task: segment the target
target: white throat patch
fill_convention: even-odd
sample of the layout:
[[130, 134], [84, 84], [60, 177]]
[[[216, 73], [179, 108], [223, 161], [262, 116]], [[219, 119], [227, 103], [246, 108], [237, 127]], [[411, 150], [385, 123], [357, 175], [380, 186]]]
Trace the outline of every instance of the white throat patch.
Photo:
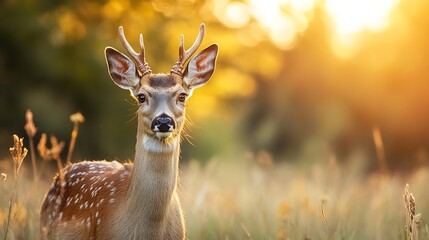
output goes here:
[[174, 152], [174, 151], [177, 146], [177, 142], [178, 141], [174, 140], [168, 143], [163, 142], [153, 138], [146, 135], [143, 138], [143, 148], [149, 152], [162, 153], [170, 153]]

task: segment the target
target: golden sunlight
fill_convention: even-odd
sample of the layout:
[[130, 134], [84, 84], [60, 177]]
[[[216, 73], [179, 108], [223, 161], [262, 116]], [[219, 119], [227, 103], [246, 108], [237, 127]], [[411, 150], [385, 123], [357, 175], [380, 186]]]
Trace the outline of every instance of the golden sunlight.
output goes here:
[[303, 31], [307, 28], [309, 20], [309, 12], [314, 8], [314, 0], [274, 0], [270, 1], [260, 0], [249, 0], [249, 4], [252, 10], [253, 16], [258, 22], [267, 32], [270, 38], [277, 47], [284, 49], [288, 49], [293, 47], [298, 33]]
[[354, 43], [356, 38], [356, 34], [366, 30], [373, 31], [380, 31], [387, 27], [390, 15], [392, 11], [397, 4], [399, 0], [379, 0], [375, 1], [371, 0], [326, 0], [325, 7], [328, 17], [333, 27], [334, 33], [334, 51], [341, 56], [346, 57], [353, 52]]
[[[232, 28], [242, 28], [247, 25], [247, 27], [253, 18], [260, 28], [264, 30], [264, 34], [278, 47], [285, 50], [293, 47], [295, 43], [298, 34], [306, 30], [310, 20], [315, 0], [272, 0], [268, 1], [264, 0], [249, 0], [245, 3], [237, 2], [231, 2], [227, 0], [221, 1], [212, 1], [213, 7], [216, 17], [225, 25]], [[255, 45], [246, 39], [245, 45]], [[256, 41], [260, 41], [262, 39], [256, 38], [252, 38]]]

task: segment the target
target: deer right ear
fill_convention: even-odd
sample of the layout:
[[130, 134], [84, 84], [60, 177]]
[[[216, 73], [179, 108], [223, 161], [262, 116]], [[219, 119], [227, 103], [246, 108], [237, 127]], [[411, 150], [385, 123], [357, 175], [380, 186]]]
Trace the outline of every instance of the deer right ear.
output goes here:
[[218, 52], [218, 44], [213, 44], [203, 50], [194, 57], [192, 59], [189, 63], [183, 75], [183, 79], [187, 86], [191, 89], [197, 88], [205, 84], [209, 80], [213, 73], [215, 68], [216, 60]]
[[113, 80], [115, 84], [123, 89], [132, 90], [136, 89], [140, 82], [140, 79], [137, 72], [135, 64], [125, 55], [121, 53], [115, 49], [111, 47], [107, 47], [105, 50], [105, 56], [107, 63], [108, 71], [112, 80]]

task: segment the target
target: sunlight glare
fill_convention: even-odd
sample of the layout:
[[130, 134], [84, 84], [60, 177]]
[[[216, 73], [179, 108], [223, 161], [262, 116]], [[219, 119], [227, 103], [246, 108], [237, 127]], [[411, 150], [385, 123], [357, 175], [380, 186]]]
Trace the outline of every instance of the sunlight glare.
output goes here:
[[340, 34], [353, 34], [365, 30], [377, 31], [383, 29], [387, 24], [389, 15], [397, 3], [397, 0], [379, 0], [375, 1], [371, 0], [326, 0], [326, 10], [333, 23], [335, 30]]
[[224, 21], [229, 27], [238, 28], [242, 27], [248, 23], [250, 19], [250, 15], [248, 9], [248, 8], [245, 4], [238, 2], [232, 2], [227, 5], [224, 17], [225, 17]]
[[312, 10], [314, 6], [314, 0], [273, 0], [269, 1], [261, 0], [249, 0], [249, 5], [252, 10], [253, 15], [262, 28], [266, 29], [269, 36], [273, 43], [279, 48], [286, 49], [293, 47], [297, 34], [305, 30], [308, 25], [308, 21], [303, 21], [302, 18], [307, 18], [306, 14]]
[[333, 51], [339, 56], [345, 58], [352, 56], [358, 47], [356, 45], [358, 34], [366, 30], [375, 32], [380, 31], [387, 27], [390, 15], [393, 9], [397, 4], [399, 0], [379, 0], [375, 1], [371, 0], [326, 0], [325, 7], [330, 21], [333, 27], [334, 32], [333, 39]]

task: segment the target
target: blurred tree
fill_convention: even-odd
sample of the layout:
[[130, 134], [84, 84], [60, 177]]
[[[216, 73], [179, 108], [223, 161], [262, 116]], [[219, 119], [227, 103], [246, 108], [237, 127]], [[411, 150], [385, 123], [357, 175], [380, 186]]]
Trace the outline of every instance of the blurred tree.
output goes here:
[[[167, 72], [176, 60], [180, 32], [186, 36], [186, 44], [190, 45], [201, 22], [207, 23], [207, 32], [203, 45], [217, 41], [220, 46], [218, 66], [214, 77], [204, 89], [197, 90], [189, 105], [189, 115], [195, 124], [188, 131], [194, 146], [185, 141], [183, 159], [196, 158], [204, 161], [216, 155], [236, 154], [246, 150], [267, 150], [275, 154], [276, 159], [322, 160], [329, 154], [334, 154], [340, 159], [347, 159], [362, 153], [370, 160], [376, 158], [371, 132], [374, 126], [379, 126], [385, 145], [386, 155], [391, 167], [428, 162], [429, 114], [426, 109], [429, 103], [428, 60], [429, 19], [426, 14], [429, 4], [424, 0], [400, 1], [390, 14], [380, 13], [389, 17], [388, 24], [374, 32], [362, 22], [347, 35], [349, 42], [338, 42], [339, 27], [332, 13], [344, 18], [343, 9], [334, 8], [339, 1], [275, 1], [159, 0], [145, 1], [117, 0], [95, 1], [51, 1], [7, 0], [0, 3], [0, 130], [0, 146], [5, 146], [13, 132], [23, 133], [25, 109], [32, 108], [39, 135], [43, 132], [57, 135], [60, 140], [68, 140], [72, 125], [68, 120], [70, 114], [81, 110], [86, 118], [77, 141], [77, 158], [114, 158], [125, 159], [133, 157], [135, 137], [134, 102], [127, 92], [118, 90], [110, 81], [105, 67], [103, 50], [108, 45], [122, 49], [117, 37], [117, 27], [122, 24], [132, 45], [137, 46], [138, 35], [141, 31], [145, 38], [148, 60], [154, 72]], [[362, 15], [350, 16], [351, 20], [366, 20], [364, 8], [355, 10]], [[0, 149], [0, 156], [7, 155], [7, 148]]]

